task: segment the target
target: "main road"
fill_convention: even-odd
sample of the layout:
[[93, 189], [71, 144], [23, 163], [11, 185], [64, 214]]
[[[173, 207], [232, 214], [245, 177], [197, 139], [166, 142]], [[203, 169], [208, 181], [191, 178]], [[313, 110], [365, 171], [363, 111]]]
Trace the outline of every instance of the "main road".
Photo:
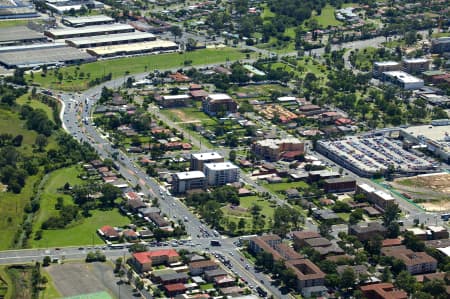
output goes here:
[[[245, 267], [241, 265], [250, 263], [241, 255], [234, 243], [237, 239], [229, 239], [223, 238], [214, 231], [202, 224], [196, 216], [177, 198], [172, 196], [153, 179], [140, 169], [129, 156], [120, 151], [116, 160], [120, 163], [119, 173], [133, 186], [139, 185], [143, 193], [150, 198], [157, 198], [161, 211], [173, 220], [182, 219], [192, 243], [199, 249], [208, 249], [213, 238], [221, 238], [223, 245], [215, 248], [223, 255], [227, 256], [233, 266], [233, 271], [239, 276], [253, 286], [258, 286], [266, 290], [277, 298], [288, 298], [287, 295], [281, 294], [278, 289], [270, 284], [270, 279], [261, 273], [256, 273], [253, 267]], [[119, 78], [90, 89], [80, 94], [72, 94], [60, 93], [59, 97], [63, 104], [62, 120], [64, 129], [75, 138], [82, 142], [86, 142], [92, 145], [101, 157], [113, 159], [113, 153], [117, 151], [112, 145], [106, 136], [102, 135], [93, 124], [91, 119], [92, 111], [104, 86], [111, 88], [123, 84], [126, 79]], [[74, 248], [64, 250], [64, 258], [83, 258], [86, 254]], [[107, 256], [113, 258], [123, 254], [118, 251], [106, 250]], [[45, 254], [41, 251], [37, 251], [38, 255], [32, 253], [24, 258], [28, 260], [34, 257]], [[142, 79], [146, 74], [134, 76], [137, 80]], [[10, 255], [6, 254], [5, 261], [9, 261]], [[15, 260], [20, 261], [20, 257], [11, 257]], [[210, 67], [215, 65], [202, 66]]]

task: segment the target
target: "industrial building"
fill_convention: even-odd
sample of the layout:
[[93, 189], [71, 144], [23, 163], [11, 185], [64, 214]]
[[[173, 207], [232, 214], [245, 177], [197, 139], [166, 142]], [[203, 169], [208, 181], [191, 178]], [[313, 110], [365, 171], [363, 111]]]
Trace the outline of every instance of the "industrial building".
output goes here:
[[143, 42], [130, 44], [96, 47], [87, 49], [87, 52], [92, 55], [98, 57], [112, 57], [122, 55], [126, 56], [129, 55], [136, 55], [150, 53], [154, 53], [169, 52], [178, 51], [179, 45], [171, 41], [161, 40], [158, 39], [154, 41]]
[[67, 17], [63, 17], [61, 21], [63, 24], [68, 26], [75, 27], [93, 26], [98, 25], [111, 24], [115, 22], [114, 19], [108, 16], [104, 15], [94, 15], [93, 16], [89, 16]]
[[317, 141], [316, 150], [346, 168], [364, 177], [371, 177], [376, 174], [382, 174], [386, 173], [391, 165], [396, 174], [411, 175], [432, 172], [436, 169], [436, 165], [428, 160], [418, 156], [415, 153], [405, 150], [401, 141], [384, 136], [382, 132], [376, 132], [373, 134], [368, 134], [359, 136], [347, 137], [340, 140], [327, 141], [323, 140]]
[[416, 90], [422, 88], [424, 85], [424, 80], [420, 79], [402, 71], [391, 71], [387, 72], [383, 72], [382, 75], [382, 79], [387, 82], [389, 82], [398, 86], [405, 90]]
[[4, 28], [0, 29], [0, 46], [9, 46], [23, 44], [28, 44], [40, 42], [46, 42], [47, 38], [43, 34], [36, 31], [32, 30], [25, 26], [17, 26], [13, 27]]
[[190, 165], [190, 169], [192, 170], [196, 170], [203, 171], [204, 167], [204, 164], [209, 163], [217, 163], [224, 162], [224, 157], [219, 154], [216, 152], [209, 152], [205, 153], [199, 153], [191, 154]]
[[100, 35], [113, 34], [134, 32], [134, 28], [131, 26], [126, 24], [114, 23], [116, 24], [101, 25], [95, 26], [91, 26], [80, 28], [73, 28], [53, 29], [45, 31], [44, 34], [49, 37], [53, 39], [66, 39], [78, 37], [83, 37]]
[[86, 53], [62, 44], [41, 44], [37, 45], [9, 47], [0, 48], [0, 64], [7, 68], [31, 68], [46, 65], [64, 65], [88, 62], [95, 60], [96, 59]]
[[104, 4], [101, 2], [93, 0], [45, 0], [46, 6], [51, 10], [59, 14], [63, 14], [71, 10], [79, 11], [80, 10], [84, 7], [85, 8], [103, 8]]
[[138, 42], [153, 41], [157, 39], [153, 34], [144, 32], [131, 32], [129, 33], [116, 34], [98, 35], [99, 36], [82, 37], [66, 39], [66, 43], [70, 46], [78, 48], [89, 48], [114, 45], [129, 44]]
[[27, 1], [21, 1], [15, 0], [17, 1], [10, 1], [1, 3], [7, 5], [0, 5], [0, 19], [17, 19], [32, 18], [36, 18], [40, 16], [36, 11], [33, 4]]
[[438, 120], [429, 125], [412, 126], [405, 129], [400, 129], [400, 135], [413, 144], [424, 145], [432, 153], [437, 157], [449, 163], [450, 161], [450, 120]]
[[204, 167], [203, 171], [205, 175], [208, 186], [219, 186], [224, 185], [230, 183], [239, 182], [239, 167], [230, 162], [222, 162], [220, 163], [210, 163], [204, 164]]
[[383, 74], [382, 73], [390, 71], [398, 71], [401, 69], [401, 65], [399, 62], [391, 61], [387, 61], [383, 62], [374, 62], [373, 67], [373, 76], [377, 78], [381, 76]]
[[172, 175], [172, 192], [175, 194], [185, 193], [186, 191], [194, 189], [205, 189], [206, 178], [204, 173], [200, 171], [189, 171], [187, 172], [182, 172], [176, 173]]

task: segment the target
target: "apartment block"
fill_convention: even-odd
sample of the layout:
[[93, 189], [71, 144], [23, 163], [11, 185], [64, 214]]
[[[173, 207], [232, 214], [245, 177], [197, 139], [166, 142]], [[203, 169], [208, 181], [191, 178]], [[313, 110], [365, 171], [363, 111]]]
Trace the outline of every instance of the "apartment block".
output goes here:
[[230, 162], [222, 162], [220, 163], [208, 163], [204, 164], [204, 168], [203, 170], [206, 180], [208, 186], [221, 186], [230, 183], [239, 182], [239, 167]]
[[381, 251], [383, 255], [393, 257], [402, 261], [403, 261], [406, 266], [406, 270], [413, 275], [417, 274], [430, 273], [435, 272], [437, 268], [437, 260], [424, 252], [415, 252], [409, 249], [404, 246], [397, 246], [391, 247], [382, 248]]
[[374, 62], [373, 67], [373, 76], [376, 77], [380, 77], [383, 72], [393, 71], [397, 71], [401, 70], [401, 65], [399, 62], [391, 61], [386, 61], [384, 62]]
[[381, 190], [377, 190], [369, 185], [367, 184], [357, 184], [355, 194], [364, 194], [369, 202], [370, 202], [375, 205], [379, 208], [383, 210], [385, 210], [389, 204], [391, 204], [395, 203], [393, 196]]
[[204, 164], [209, 163], [217, 163], [224, 162], [224, 157], [223, 157], [219, 154], [216, 152], [207, 152], [203, 153], [199, 153], [191, 154], [190, 165], [190, 170], [194, 170], [203, 171], [204, 167]]
[[186, 191], [194, 189], [204, 189], [206, 185], [206, 178], [204, 173], [200, 171], [190, 171], [186, 172], [182, 172], [176, 173], [172, 175], [172, 192], [175, 194], [185, 193]]
[[294, 271], [297, 277], [297, 288], [300, 289], [311, 287], [319, 286], [323, 286], [325, 282], [325, 274], [313, 263], [308, 259], [300, 259], [298, 260], [291, 260], [286, 262], [286, 266]]
[[414, 73], [414, 74], [423, 72], [429, 70], [430, 66], [430, 60], [429, 60], [425, 58], [414, 58], [408, 59], [404, 58], [402, 62], [402, 70], [405, 72], [410, 73]]
[[389, 283], [377, 283], [363, 286], [359, 287], [365, 298], [370, 299], [406, 299], [409, 297], [405, 291], [394, 288], [393, 284]]
[[257, 156], [263, 159], [270, 161], [277, 161], [281, 158], [283, 154], [291, 152], [296, 152], [299, 154], [304, 154], [305, 150], [304, 143], [296, 138], [288, 138], [284, 139], [267, 139], [258, 141], [252, 144], [252, 152]]
[[371, 223], [360, 224], [356, 224], [349, 227], [349, 233], [350, 235], [354, 235], [361, 241], [367, 241], [373, 238], [375, 234], [377, 234], [383, 237], [386, 235], [387, 229], [381, 224], [377, 222], [369, 222]]
[[326, 193], [343, 192], [350, 192], [355, 190], [356, 184], [356, 180], [350, 177], [341, 177], [343, 178], [338, 178], [328, 179], [324, 180], [323, 185], [324, 189]]
[[231, 113], [237, 113], [237, 104], [229, 95], [225, 94], [209, 94], [202, 102], [203, 111], [207, 114], [213, 116], [217, 116], [215, 115], [221, 114], [225, 115]]

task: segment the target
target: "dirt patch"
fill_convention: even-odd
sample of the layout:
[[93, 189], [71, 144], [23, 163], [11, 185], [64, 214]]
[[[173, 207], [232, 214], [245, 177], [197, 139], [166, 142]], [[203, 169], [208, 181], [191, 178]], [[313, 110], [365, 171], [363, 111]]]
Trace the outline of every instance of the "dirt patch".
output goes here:
[[180, 120], [180, 122], [192, 121], [196, 120], [195, 119], [189, 116], [183, 111], [175, 109], [170, 111]]
[[226, 212], [227, 213], [231, 215], [238, 216], [242, 216], [248, 212], [248, 209], [240, 206], [230, 205], [228, 205], [223, 208]]
[[395, 183], [408, 187], [419, 188], [423, 188], [430, 189], [437, 192], [450, 195], [450, 173], [439, 173], [439, 174], [420, 176], [413, 177], [404, 179], [405, 178], [395, 180]]
[[400, 192], [404, 196], [416, 202], [428, 211], [444, 211], [450, 210], [450, 173], [437, 173], [439, 174], [423, 175], [407, 178], [396, 179], [395, 181], [390, 183], [392, 187]]

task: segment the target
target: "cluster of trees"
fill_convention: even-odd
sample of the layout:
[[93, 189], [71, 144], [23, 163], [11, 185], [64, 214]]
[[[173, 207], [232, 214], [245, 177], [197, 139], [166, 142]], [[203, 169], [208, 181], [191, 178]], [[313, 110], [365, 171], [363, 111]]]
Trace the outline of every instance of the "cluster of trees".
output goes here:
[[106, 260], [106, 256], [100, 251], [97, 251], [93, 252], [89, 252], [86, 257], [85, 261], [88, 263], [95, 262], [105, 262]]
[[107, 74], [97, 78], [91, 79], [93, 80], [88, 81], [88, 86], [90, 87], [98, 85], [104, 82], [110, 81], [112, 78], [112, 74], [111, 72]]
[[284, 283], [285, 286], [292, 289], [295, 289], [297, 284], [297, 277], [295, 273], [292, 269], [286, 267], [286, 266], [282, 260], [275, 261], [272, 254], [262, 251], [256, 255], [256, 266], [265, 270], [266, 271], [274, 274], [275, 279], [277, 279]]
[[31, 295], [33, 299], [35, 298], [39, 298], [39, 292], [44, 289], [45, 289], [45, 285], [48, 281], [48, 280], [41, 272], [41, 266], [39, 262], [36, 262], [32, 269], [31, 274]]
[[218, 188], [217, 188], [210, 193], [205, 192], [197, 193], [189, 195], [186, 199], [186, 203], [197, 208], [201, 215], [212, 227], [217, 229], [222, 230], [221, 223], [223, 216], [222, 206], [228, 203], [235, 205], [239, 205], [239, 199], [238, 194], [236, 188], [229, 186], [223, 186]]
[[[54, 229], [62, 229], [66, 227], [71, 223], [79, 219], [80, 217], [80, 208], [74, 205], [63, 205], [59, 211], [59, 216], [51, 216], [45, 221], [41, 224], [41, 229], [45, 230]], [[37, 235], [35, 239], [39, 239]]]
[[26, 122], [27, 129], [32, 130], [49, 137], [56, 128], [55, 124], [49, 119], [45, 111], [41, 109], [34, 109], [30, 106], [26, 104], [21, 106], [20, 113], [21, 118], [25, 120]]

